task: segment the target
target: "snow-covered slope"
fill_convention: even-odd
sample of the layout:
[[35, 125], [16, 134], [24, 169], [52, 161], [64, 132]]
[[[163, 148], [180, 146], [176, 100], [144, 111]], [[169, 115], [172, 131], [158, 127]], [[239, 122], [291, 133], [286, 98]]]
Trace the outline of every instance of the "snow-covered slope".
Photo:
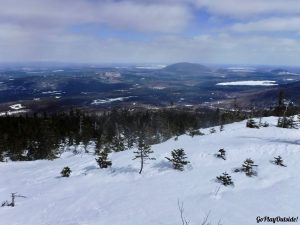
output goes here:
[[[209, 129], [201, 131], [208, 135], [192, 137], [185, 135], [179, 137], [177, 141], [171, 140], [151, 147], [155, 152], [154, 156], [157, 160], [148, 162], [142, 174], [138, 175], [139, 161], [132, 161], [133, 155], [132, 151], [110, 154], [113, 164], [111, 169], [99, 169], [92, 154], [73, 155], [66, 152], [61, 158], [51, 161], [17, 162], [0, 163], [0, 201], [9, 200], [11, 192], [17, 192], [27, 198], [16, 198], [16, 207], [6, 207], [0, 208], [0, 225], [161, 225], [172, 225], [181, 224], [180, 216], [177, 205], [178, 199], [184, 203], [184, 216], [190, 220], [190, 225], [196, 225], [201, 224], [205, 216], [209, 213], [208, 221], [217, 225], [219, 220], [224, 225], [254, 225], [258, 216], [280, 217], [299, 216], [300, 210], [299, 196], [300, 192], [300, 130], [275, 128], [276, 118], [272, 117], [262, 120], [270, 122], [270, 127], [258, 129], [245, 128], [245, 122], [226, 125], [224, 131], [210, 134]], [[175, 148], [184, 148], [191, 164], [182, 172], [174, 171], [165, 158]], [[232, 169], [241, 166], [244, 160], [250, 157], [260, 166], [257, 167], [258, 177], [248, 177], [241, 173], [233, 173]], [[234, 182], [234, 187], [222, 187], [217, 191], [221, 184], [215, 182], [216, 177], [226, 171], [231, 175]], [[283, 158], [288, 167], [280, 167], [270, 163], [274, 156], [279, 155]], [[73, 172], [69, 178], [60, 178], [60, 172], [64, 166], [69, 166]], [[221, 147], [227, 151], [227, 161], [219, 159], [213, 156]]]

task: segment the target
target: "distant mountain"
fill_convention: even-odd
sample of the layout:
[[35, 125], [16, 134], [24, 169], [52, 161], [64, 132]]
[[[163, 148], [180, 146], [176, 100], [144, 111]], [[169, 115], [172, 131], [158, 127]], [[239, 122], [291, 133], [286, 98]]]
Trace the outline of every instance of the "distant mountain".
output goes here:
[[270, 71], [271, 73], [280, 74], [285, 74], [290, 72], [284, 69], [278, 68], [279, 69], [275, 69]]
[[207, 67], [200, 64], [195, 63], [191, 63], [184, 62], [180, 63], [172, 64], [168, 66], [164, 67], [166, 68], [161, 69], [166, 72], [178, 73], [197, 74], [205, 72], [211, 72], [210, 68]]

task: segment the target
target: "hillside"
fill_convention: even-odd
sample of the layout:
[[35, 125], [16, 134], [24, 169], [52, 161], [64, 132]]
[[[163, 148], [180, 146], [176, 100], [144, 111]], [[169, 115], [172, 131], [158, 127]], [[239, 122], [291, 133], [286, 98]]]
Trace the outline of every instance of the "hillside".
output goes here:
[[[275, 127], [278, 118], [271, 117], [262, 119], [270, 123], [270, 127], [255, 129], [245, 128], [245, 121], [227, 125], [222, 133], [216, 126], [217, 133], [210, 134], [209, 129], [200, 130], [207, 135], [191, 137], [187, 135], [179, 136], [178, 140], [171, 139], [163, 143], [152, 146], [156, 160], [148, 161], [142, 174], [138, 174], [139, 162], [131, 160], [134, 156], [133, 151], [128, 151], [110, 154], [113, 165], [110, 169], [98, 169], [94, 155], [83, 153], [75, 156], [70, 152], [64, 153], [61, 158], [51, 161], [14, 162], [0, 163], [0, 202], [10, 199], [10, 193], [15, 192], [27, 198], [16, 198], [16, 206], [0, 208], [0, 225], [108, 225], [181, 225], [180, 215], [177, 205], [178, 199], [184, 203], [184, 216], [191, 221], [190, 225], [202, 224], [203, 219], [209, 214], [208, 220], [213, 225], [221, 221], [221, 225], [252, 225], [257, 224], [256, 217], [299, 216], [300, 206], [299, 200], [300, 158], [299, 146], [300, 142], [300, 131], [296, 129], [284, 129]], [[174, 148], [184, 148], [190, 163], [183, 172], [174, 171], [166, 158]], [[252, 158], [257, 166], [257, 176], [248, 177], [243, 173], [232, 173], [233, 169], [241, 166], [245, 158]], [[234, 182], [234, 186], [225, 187], [215, 182], [215, 178], [226, 171], [231, 175]], [[276, 166], [269, 161], [278, 155], [282, 156], [287, 167]], [[64, 166], [69, 166], [73, 172], [69, 178], [60, 178], [60, 172]], [[213, 155], [221, 148], [225, 148], [227, 156], [227, 160], [218, 159]], [[89, 150], [93, 151], [92, 145]]]
[[178, 63], [169, 65], [162, 69], [162, 71], [166, 72], [179, 73], [196, 74], [210, 72], [211, 70], [207, 67], [200, 64], [195, 63], [191, 63], [183, 62], [182, 63]]

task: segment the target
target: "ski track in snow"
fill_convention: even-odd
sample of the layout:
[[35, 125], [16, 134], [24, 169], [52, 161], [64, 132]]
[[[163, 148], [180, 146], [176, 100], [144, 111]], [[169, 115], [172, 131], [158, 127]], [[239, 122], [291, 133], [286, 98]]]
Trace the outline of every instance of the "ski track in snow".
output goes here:
[[[201, 224], [206, 214], [210, 212], [209, 221], [214, 225], [221, 219], [223, 225], [257, 225], [256, 217], [299, 216], [300, 212], [299, 194], [300, 190], [300, 162], [300, 131], [295, 129], [284, 129], [275, 127], [278, 118], [272, 117], [262, 119], [270, 123], [270, 127], [258, 129], [245, 128], [246, 121], [225, 125], [225, 131], [220, 133], [216, 126], [217, 133], [209, 134], [209, 128], [200, 130], [207, 135], [191, 137], [186, 135], [179, 136], [178, 141], [171, 139], [163, 143], [153, 146], [155, 161], [148, 161], [141, 175], [138, 174], [139, 162], [133, 159], [133, 150], [109, 154], [113, 164], [111, 169], [98, 169], [93, 154], [84, 154], [74, 155], [70, 152], [64, 153], [61, 158], [52, 161], [42, 160], [30, 162], [16, 162], [0, 163], [0, 201], [10, 200], [10, 192], [17, 192], [27, 198], [17, 198], [15, 208], [7, 207], [0, 208], [0, 225], [156, 225], [172, 225], [181, 224], [180, 217], [177, 206], [178, 199], [184, 202], [185, 216], [191, 221], [191, 225]], [[191, 163], [183, 172], [175, 171], [164, 157], [169, 156], [171, 151], [176, 148], [184, 148], [188, 158]], [[233, 173], [232, 169], [241, 166], [245, 158], [252, 158], [258, 166], [258, 176], [249, 178], [242, 173]], [[218, 194], [214, 194], [220, 185], [215, 182], [215, 177], [226, 171], [231, 175], [235, 184], [234, 188], [221, 186]], [[287, 167], [279, 167], [268, 162], [278, 155], [282, 156]], [[60, 178], [60, 172], [64, 166], [69, 166], [73, 172], [69, 178]], [[219, 159], [213, 156], [221, 148], [226, 149], [227, 161]], [[275, 223], [278, 224], [300, 224], [299, 223]]]

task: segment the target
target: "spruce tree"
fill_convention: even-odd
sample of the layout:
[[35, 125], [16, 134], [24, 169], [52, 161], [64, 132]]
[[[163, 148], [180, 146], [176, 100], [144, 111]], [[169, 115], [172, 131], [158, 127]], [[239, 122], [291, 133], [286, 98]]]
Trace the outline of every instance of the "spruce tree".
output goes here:
[[71, 170], [69, 167], [64, 167], [62, 171], [61, 172], [62, 177], [69, 177], [72, 171]]
[[146, 144], [143, 136], [140, 136], [138, 139], [138, 147], [137, 151], [134, 151], [135, 155], [136, 154], [133, 160], [138, 159], [140, 160], [140, 169], [139, 174], [141, 174], [144, 166], [144, 162], [147, 160], [155, 160], [155, 158], [151, 158], [150, 155], [151, 154], [153, 153], [150, 146]]
[[251, 128], [259, 128], [259, 127], [256, 123], [253, 118], [250, 118], [247, 120], [246, 127]]
[[185, 153], [183, 149], [182, 148], [180, 149], [175, 149], [171, 152], [172, 158], [164, 157], [171, 162], [172, 162], [173, 166], [174, 169], [182, 171], [184, 170], [184, 166], [191, 162], [186, 160], [187, 158]]
[[217, 158], [223, 158], [221, 159], [226, 160], [226, 151], [224, 149], [220, 149], [216, 155]]
[[281, 166], [285, 167], [287, 166], [283, 164], [283, 160], [281, 156], [279, 155], [278, 157], [274, 157], [275, 161], [274, 159], [273, 163], [279, 166]]
[[254, 165], [254, 161], [251, 159], [249, 158], [245, 160], [242, 166], [242, 169], [241, 170], [248, 176], [252, 176], [257, 174], [256, 171], [254, 171], [253, 167], [255, 167], [258, 165]]
[[228, 173], [225, 172], [221, 175], [216, 177], [217, 181], [218, 182], [225, 186], [234, 185], [234, 183]]
[[111, 166], [112, 166], [112, 162], [108, 160], [108, 152], [104, 150], [103, 149], [100, 153], [100, 154], [98, 158], [99, 159], [95, 159], [101, 169], [103, 168], [107, 168]]
[[222, 123], [219, 128], [220, 133], [221, 132], [224, 131], [224, 125]]
[[211, 128], [210, 131], [211, 134], [216, 133], [216, 129], [215, 128]]

